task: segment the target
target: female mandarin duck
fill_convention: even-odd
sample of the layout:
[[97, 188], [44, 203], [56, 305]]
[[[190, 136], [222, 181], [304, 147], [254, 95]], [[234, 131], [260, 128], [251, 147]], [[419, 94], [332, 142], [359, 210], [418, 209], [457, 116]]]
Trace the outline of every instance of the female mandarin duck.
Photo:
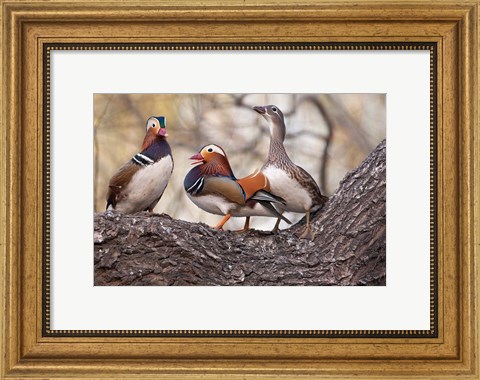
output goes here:
[[[264, 175], [268, 178], [272, 194], [282, 198], [286, 201], [286, 206], [280, 206], [286, 211], [306, 214], [306, 228], [299, 238], [305, 238], [309, 237], [313, 241], [314, 235], [310, 227], [310, 213], [320, 208], [329, 199], [322, 195], [318, 186], [314, 179], [302, 168], [294, 164], [288, 156], [283, 144], [285, 137], [286, 131], [283, 114], [279, 108], [273, 105], [267, 106], [257, 106], [252, 108], [267, 120], [271, 136], [269, 152], [266, 160], [261, 170]], [[277, 230], [280, 220], [277, 220], [274, 230]]]
[[133, 213], [141, 211], [152, 211], [162, 196], [170, 178], [173, 170], [173, 162], [171, 150], [166, 138], [168, 135], [166, 131], [166, 120], [164, 116], [160, 116], [156, 117], [152, 116], [147, 120], [146, 127], [146, 133], [140, 153], [135, 154], [132, 159], [119, 169], [117, 173], [110, 180], [107, 198], [107, 209], [114, 209], [124, 213]]
[[[211, 144], [200, 149], [199, 153], [189, 158], [195, 160], [194, 164], [198, 164], [185, 176], [184, 187], [190, 200], [200, 208], [210, 213], [218, 215], [224, 215], [224, 217], [214, 228], [221, 229], [231, 216], [237, 217], [262, 216], [273, 216], [283, 220], [290, 224], [292, 223], [279, 213], [275, 207], [285, 202], [280, 198], [268, 193], [269, 187], [268, 181], [262, 173], [258, 171], [249, 176], [242, 179], [236, 179], [223, 149], [217, 145]], [[243, 230], [248, 230], [248, 219]]]

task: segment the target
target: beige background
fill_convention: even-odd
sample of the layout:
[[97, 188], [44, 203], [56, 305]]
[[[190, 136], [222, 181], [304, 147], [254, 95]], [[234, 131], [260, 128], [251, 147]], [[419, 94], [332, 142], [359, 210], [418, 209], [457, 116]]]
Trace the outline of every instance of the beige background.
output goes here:
[[[269, 143], [269, 134], [266, 121], [250, 108], [255, 105], [275, 104], [284, 112], [287, 129], [285, 145], [290, 158], [305, 169], [315, 178], [323, 193], [331, 195], [347, 172], [356, 167], [385, 136], [385, 94], [379, 94], [215, 94], [96, 94], [94, 98], [95, 212], [102, 212], [105, 208], [105, 199], [109, 180], [116, 170], [139, 151], [144, 137], [146, 120], [151, 116], [165, 115], [167, 119], [168, 140], [173, 152], [175, 167], [167, 189], [154, 211], [160, 213], [166, 213], [175, 218], [214, 225], [221, 217], [206, 213], [194, 205], [186, 196], [183, 187], [183, 179], [191, 167], [188, 158], [199, 150], [204, 144], [214, 143], [224, 147], [236, 177], [242, 177], [261, 167], [267, 155]], [[252, 219], [252, 227], [269, 230], [273, 227], [275, 219], [258, 217]], [[225, 225], [225, 229], [238, 229], [243, 226], [244, 218], [233, 218]], [[287, 217], [294, 222], [300, 219], [303, 215], [287, 213]], [[281, 227], [287, 226], [283, 221]]]

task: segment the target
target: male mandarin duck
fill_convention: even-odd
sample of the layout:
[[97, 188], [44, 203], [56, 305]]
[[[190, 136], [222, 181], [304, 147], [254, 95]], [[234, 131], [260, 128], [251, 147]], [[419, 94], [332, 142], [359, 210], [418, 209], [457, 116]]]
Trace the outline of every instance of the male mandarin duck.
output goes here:
[[[292, 162], [287, 154], [283, 143], [285, 138], [286, 130], [283, 114], [277, 106], [273, 105], [267, 106], [256, 106], [252, 108], [265, 118], [268, 123], [270, 132], [270, 146], [267, 158], [261, 170], [264, 175], [268, 178], [270, 185], [271, 192], [276, 196], [283, 198], [286, 202], [286, 206], [280, 205], [281, 210], [306, 214], [306, 227], [300, 237], [304, 239], [308, 237], [313, 241], [314, 235], [310, 226], [310, 213], [315, 211], [321, 207], [329, 198], [323, 196], [317, 184], [310, 174], [303, 169]], [[274, 229], [277, 230], [281, 219], [278, 219]]]
[[280, 214], [275, 207], [285, 203], [282, 199], [269, 193], [269, 186], [268, 181], [262, 173], [258, 171], [242, 179], [236, 179], [231, 168], [224, 149], [217, 145], [212, 144], [202, 147], [200, 152], [189, 158], [196, 161], [192, 165], [198, 164], [185, 176], [184, 187], [190, 200], [200, 208], [210, 213], [218, 215], [224, 215], [224, 217], [214, 228], [221, 229], [231, 216], [238, 217], [248, 217], [244, 230], [248, 230], [248, 221], [250, 216], [273, 216], [281, 219], [291, 224], [289, 220]]
[[134, 155], [131, 160], [121, 167], [115, 175], [110, 180], [107, 198], [107, 209], [114, 209], [123, 213], [133, 213], [147, 210], [151, 213], [162, 196], [171, 176], [173, 169], [173, 160], [171, 150], [166, 138], [168, 135], [166, 131], [166, 120], [164, 116], [152, 116], [147, 120], [146, 127], [146, 134], [141, 148], [141, 152]]

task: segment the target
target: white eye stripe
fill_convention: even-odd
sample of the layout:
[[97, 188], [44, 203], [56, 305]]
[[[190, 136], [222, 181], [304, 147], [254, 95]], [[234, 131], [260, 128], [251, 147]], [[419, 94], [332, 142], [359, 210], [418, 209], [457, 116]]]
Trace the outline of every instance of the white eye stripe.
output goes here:
[[226, 155], [222, 148], [219, 147], [219, 146], [212, 144], [207, 146], [203, 149], [205, 150], [209, 153], [214, 153], [212, 152], [218, 153], [226, 157]]
[[156, 128], [158, 125], [158, 121], [154, 117], [150, 117], [147, 122], [146, 124], [146, 128], [147, 132], [150, 128]]

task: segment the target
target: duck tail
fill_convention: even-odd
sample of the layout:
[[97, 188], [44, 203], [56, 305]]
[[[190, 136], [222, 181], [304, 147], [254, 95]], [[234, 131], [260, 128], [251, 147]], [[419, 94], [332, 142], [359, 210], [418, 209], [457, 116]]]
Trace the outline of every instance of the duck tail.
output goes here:
[[292, 224], [292, 222], [284, 216], [282, 214], [274, 205], [277, 204], [285, 205], [287, 203], [282, 198], [274, 195], [264, 190], [260, 190], [254, 194], [251, 199], [255, 200], [259, 203], [266, 209], [274, 216], [283, 220], [288, 224]]
[[258, 201], [258, 202], [274, 216], [284, 221], [288, 224], [292, 224], [292, 222], [284, 216], [283, 216], [281, 212], [279, 212], [271, 202], [267, 201]]
[[310, 212], [315, 212], [321, 209], [322, 209], [329, 199], [329, 197], [322, 195], [321, 194], [318, 200], [315, 205], [311, 208]]
[[250, 198], [259, 201], [266, 201], [278, 204], [286, 205], [286, 201], [282, 198], [264, 190], [259, 190]]

